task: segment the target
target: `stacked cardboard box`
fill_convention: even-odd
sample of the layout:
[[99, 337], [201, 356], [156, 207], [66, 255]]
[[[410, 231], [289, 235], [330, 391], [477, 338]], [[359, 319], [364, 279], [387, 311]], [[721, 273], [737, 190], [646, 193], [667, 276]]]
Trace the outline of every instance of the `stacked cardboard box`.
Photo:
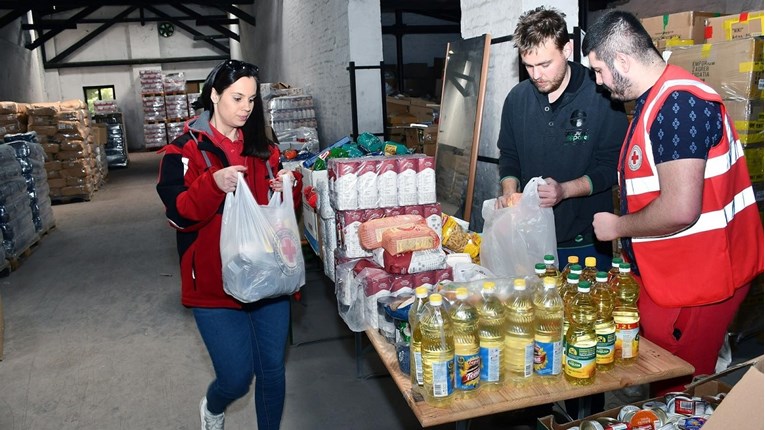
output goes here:
[[669, 63], [681, 66], [708, 84], [721, 95], [742, 141], [752, 181], [760, 184], [763, 179], [763, 37], [755, 37], [705, 44], [672, 47]]
[[74, 199], [89, 200], [104, 180], [108, 171], [105, 153], [103, 146], [94, 144], [91, 134], [90, 117], [84, 102], [80, 100], [72, 100], [64, 102], [33, 103], [28, 111], [29, 119], [29, 130], [36, 132], [46, 154], [46, 167], [51, 199], [58, 202], [70, 201]]
[[749, 11], [738, 14], [707, 18], [705, 24], [705, 38], [707, 43], [738, 39], [762, 35], [765, 27], [764, 22], [763, 11]]
[[5, 102], [0, 102], [0, 137], [5, 136], [3, 135], [18, 133], [26, 131], [26, 122], [22, 123], [22, 118], [19, 117], [26, 115], [26, 105], [10, 101]]
[[707, 18], [718, 16], [718, 13], [691, 11], [682, 12], [644, 18], [640, 20], [642, 25], [648, 32], [658, 49], [662, 51], [666, 48], [673, 46], [688, 45], [693, 45], [705, 42], [705, 24]]

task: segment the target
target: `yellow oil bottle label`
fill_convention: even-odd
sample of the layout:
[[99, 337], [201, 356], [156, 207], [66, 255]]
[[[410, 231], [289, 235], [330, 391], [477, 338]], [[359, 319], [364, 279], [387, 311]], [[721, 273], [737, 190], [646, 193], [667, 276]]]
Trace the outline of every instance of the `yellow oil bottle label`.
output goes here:
[[629, 358], [633, 358], [638, 356], [639, 342], [639, 323], [635, 322], [636, 323], [616, 323], [616, 342], [615, 347], [617, 352], [617, 356], [624, 359]]
[[571, 377], [582, 379], [588, 379], [594, 377], [596, 369], [596, 346], [578, 347], [570, 344], [567, 349], [567, 353], [565, 373]]
[[457, 390], [468, 391], [477, 389], [479, 387], [481, 363], [480, 357], [477, 353], [472, 355], [455, 355], [455, 387]]
[[609, 364], [614, 362], [615, 358], [615, 354], [616, 332], [610, 332], [608, 333], [597, 333], [597, 343], [596, 364]]

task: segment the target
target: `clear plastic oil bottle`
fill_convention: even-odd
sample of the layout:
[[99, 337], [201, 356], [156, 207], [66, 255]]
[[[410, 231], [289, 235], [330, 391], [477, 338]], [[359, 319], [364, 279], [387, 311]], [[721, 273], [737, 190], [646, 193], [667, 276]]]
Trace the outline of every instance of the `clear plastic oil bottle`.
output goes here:
[[480, 370], [481, 364], [479, 351], [480, 351], [478, 327], [479, 316], [476, 308], [468, 302], [469, 293], [466, 287], [461, 287], [456, 290], [456, 300], [449, 311], [453, 326], [455, 355], [454, 364], [455, 398], [467, 398], [475, 395], [479, 387], [480, 381]]
[[534, 297], [534, 316], [535, 320], [534, 349], [534, 372], [545, 382], [553, 382], [559, 379], [562, 371], [563, 339], [563, 322], [564, 316], [563, 301], [556, 289], [557, 279], [553, 277], [546, 277], [543, 281], [543, 290], [536, 293]]
[[570, 325], [566, 335], [567, 347], [565, 374], [566, 380], [575, 385], [590, 385], [594, 383], [596, 370], [596, 358], [597, 338], [594, 327], [594, 323], [597, 313], [596, 308], [590, 295], [590, 283], [586, 281], [581, 281], [578, 286], [578, 291], [571, 303], [571, 310]]
[[555, 255], [548, 254], [543, 257], [544, 262], [546, 271], [544, 276], [550, 276], [556, 278], [560, 276], [560, 273], [558, 269], [555, 265]]
[[614, 296], [607, 282], [608, 273], [604, 272], [597, 272], [596, 277], [596, 281], [592, 286], [590, 293], [597, 310], [597, 316], [594, 325], [598, 340], [597, 347], [596, 363], [598, 372], [611, 370], [614, 366], [615, 360], [615, 325], [613, 317], [614, 301]]
[[483, 390], [488, 389], [500, 388], [505, 378], [504, 362], [505, 330], [505, 309], [502, 303], [496, 296], [496, 286], [494, 282], [486, 281], [482, 287], [482, 299], [478, 307], [479, 317], [479, 341], [481, 361], [480, 383]]
[[513, 290], [505, 304], [505, 319], [506, 323], [505, 338], [505, 360], [506, 378], [510, 378], [516, 385], [526, 382], [533, 376], [534, 362], [534, 309], [533, 298], [526, 289], [526, 280], [522, 279], [514, 279]]
[[611, 283], [613, 278], [617, 277], [619, 273], [619, 267], [622, 262], [623, 264], [623, 262], [622, 258], [618, 257], [614, 257], [611, 262], [611, 267], [609, 271], [608, 272], [608, 280], [607, 280], [609, 284]]
[[567, 259], [567, 265], [562, 269], [559, 277], [558, 278], [558, 292], [562, 297], [562, 289], [565, 285], [567, 281], [569, 275], [571, 271], [571, 267], [579, 263], [579, 257], [575, 255], [570, 255]]
[[639, 324], [640, 318], [637, 303], [639, 295], [639, 286], [632, 276], [629, 263], [620, 263], [619, 276], [612, 281], [611, 287], [615, 297], [615, 304], [613, 315], [616, 328], [616, 337], [615, 350], [616, 362], [627, 364], [634, 362], [637, 358], [639, 350]]
[[418, 313], [423, 309], [424, 305], [427, 301], [428, 291], [425, 286], [420, 286], [415, 289], [415, 299], [410, 307], [408, 315], [409, 325], [411, 334], [410, 345], [410, 376], [412, 392], [421, 392], [423, 384], [421, 346], [421, 335], [419, 327], [419, 320]]
[[447, 311], [443, 307], [443, 300], [440, 294], [430, 294], [428, 302], [424, 307], [420, 317], [419, 325], [421, 333], [421, 345], [423, 372], [423, 396], [428, 404], [440, 407], [448, 407], [452, 400], [454, 389], [454, 350], [453, 327]]
[[585, 258], [585, 265], [582, 271], [581, 279], [590, 282], [591, 286], [595, 282], [595, 278], [598, 271], [597, 268], [597, 261], [595, 257], [590, 256]]

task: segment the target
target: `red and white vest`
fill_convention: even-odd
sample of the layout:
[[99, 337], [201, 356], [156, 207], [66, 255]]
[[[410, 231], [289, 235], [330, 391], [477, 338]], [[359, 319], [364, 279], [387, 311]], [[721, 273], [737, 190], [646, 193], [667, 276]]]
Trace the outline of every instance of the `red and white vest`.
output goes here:
[[719, 95], [710, 87], [680, 67], [669, 65], [650, 91], [630, 141], [623, 143], [619, 174], [625, 179], [621, 197], [626, 199], [628, 213], [634, 213], [639, 211], [661, 194], [650, 136], [650, 127], [667, 97], [675, 90], [687, 91], [699, 98], [721, 104], [724, 123], [724, 134], [720, 142], [710, 149], [705, 167], [701, 214], [695, 222], [680, 232], [660, 237], [632, 237], [632, 246], [644, 288], [654, 302], [665, 307], [695, 306], [719, 302], [731, 297], [736, 289], [746, 284], [763, 269], [763, 231], [741, 143]]

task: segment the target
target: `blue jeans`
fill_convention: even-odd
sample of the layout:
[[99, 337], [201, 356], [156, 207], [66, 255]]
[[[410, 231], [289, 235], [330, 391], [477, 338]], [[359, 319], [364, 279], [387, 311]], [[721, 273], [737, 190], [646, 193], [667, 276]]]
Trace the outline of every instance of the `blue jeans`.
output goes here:
[[272, 299], [267, 299], [248, 305], [242, 310], [219, 308], [192, 308], [198, 329], [210, 355], [216, 378], [210, 385], [207, 391], [208, 410], [214, 414], [220, 414], [233, 402], [247, 394], [254, 377], [255, 381], [254, 401], [256, 410], [258, 430], [279, 429], [285, 398], [285, 357], [290, 315], [289, 295]]

